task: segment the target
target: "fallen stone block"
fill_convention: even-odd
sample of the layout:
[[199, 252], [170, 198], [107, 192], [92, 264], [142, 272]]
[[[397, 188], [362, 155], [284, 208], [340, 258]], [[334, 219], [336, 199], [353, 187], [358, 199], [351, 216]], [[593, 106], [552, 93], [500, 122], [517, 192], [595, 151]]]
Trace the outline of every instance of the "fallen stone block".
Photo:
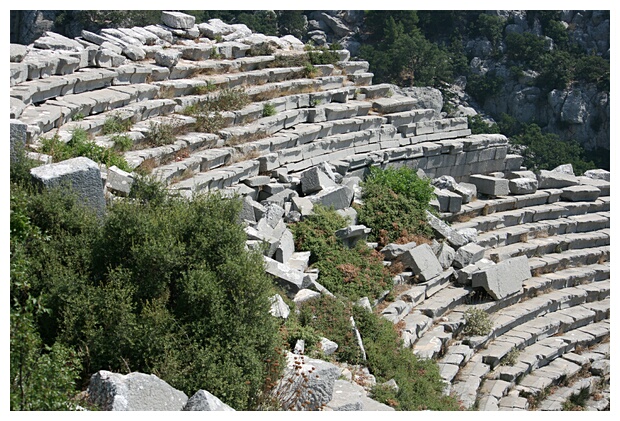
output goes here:
[[600, 193], [599, 197], [610, 196], [610, 182], [600, 179], [589, 178], [584, 176], [580, 176], [582, 177], [577, 177], [581, 185], [593, 186], [599, 189]]
[[406, 244], [399, 244], [391, 243], [387, 245], [380, 251], [383, 255], [385, 260], [390, 261], [395, 259], [399, 256], [405, 252], [414, 248], [417, 244], [414, 242], [410, 242]]
[[588, 185], [576, 185], [568, 187], [562, 189], [561, 198], [567, 201], [595, 201], [599, 196], [601, 192], [597, 187]]
[[88, 388], [88, 400], [102, 410], [111, 411], [179, 411], [183, 409], [188, 401], [187, 395], [171, 386], [156, 376], [135, 372], [124, 375], [101, 370], [91, 376]]
[[579, 183], [578, 179], [573, 175], [557, 172], [541, 170], [537, 177], [538, 179], [540, 189], [557, 188], [563, 188], [578, 185]]
[[270, 314], [276, 317], [287, 319], [290, 313], [290, 309], [279, 294], [275, 294], [274, 296], [270, 297], [271, 308], [270, 309]]
[[307, 196], [310, 201], [315, 204], [320, 204], [326, 207], [332, 207], [336, 210], [350, 207], [353, 199], [354, 191], [347, 186], [342, 186], [338, 187], [321, 190], [319, 193], [309, 196]]
[[469, 177], [469, 182], [475, 185], [478, 193], [480, 193], [491, 196], [506, 196], [510, 193], [509, 186], [509, 180], [482, 175], [473, 175]]
[[30, 172], [34, 180], [47, 188], [68, 188], [77, 195], [80, 201], [95, 211], [101, 217], [105, 211], [105, 200], [101, 175], [98, 164], [88, 158], [82, 157], [77, 157], [57, 163], [35, 167]]
[[201, 389], [194, 394], [187, 402], [187, 403], [183, 409], [183, 411], [234, 411], [234, 409], [224, 403], [219, 399], [207, 391]]
[[334, 387], [333, 396], [331, 400], [327, 405], [328, 408], [334, 411], [360, 411], [364, 409], [362, 401], [362, 396], [365, 396], [365, 391], [361, 386], [344, 380], [336, 380]]
[[438, 218], [428, 211], [426, 213], [427, 221], [433, 230], [438, 236], [447, 240], [453, 247], [457, 248], [462, 246], [468, 243], [467, 239], [456, 231], [450, 227], [444, 222]]
[[464, 268], [469, 265], [475, 263], [479, 261], [484, 257], [485, 249], [477, 244], [473, 243], [470, 243], [458, 249], [454, 258], [454, 267], [459, 268]]
[[298, 306], [303, 303], [314, 298], [316, 298], [320, 296], [320, 292], [317, 292], [310, 289], [302, 289], [296, 293], [293, 299], [294, 303]]
[[169, 27], [177, 29], [189, 29], [193, 27], [195, 23], [195, 17], [191, 15], [184, 14], [184, 13], [168, 11], [162, 11], [161, 14], [162, 23]]
[[326, 338], [321, 338], [319, 345], [319, 346], [322, 351], [324, 355], [330, 355], [337, 351], [338, 345], [338, 344]]
[[294, 252], [294, 239], [292, 234], [290, 230], [286, 229], [279, 238], [279, 244], [276, 249], [275, 256], [275, 260], [281, 263], [286, 263], [290, 258]]
[[302, 191], [303, 194], [306, 195], [329, 188], [335, 187], [336, 183], [323, 171], [316, 166], [308, 169], [300, 174], [300, 179]]
[[533, 178], [517, 178], [509, 180], [509, 189], [512, 194], [519, 195], [535, 193], [538, 188], [538, 183], [537, 179]]
[[518, 292], [522, 290], [522, 282], [531, 277], [529, 265], [527, 256], [520, 256], [505, 260], [495, 265], [479, 271], [472, 274], [472, 287], [482, 287], [496, 300], [502, 299]]
[[401, 263], [405, 269], [409, 268], [413, 270], [414, 273], [422, 282], [427, 281], [443, 272], [443, 268], [437, 258], [428, 244], [422, 244], [401, 254], [396, 261]]
[[594, 170], [589, 170], [584, 172], [584, 176], [589, 177], [587, 178], [602, 180], [609, 182], [610, 182], [610, 172], [602, 169], [592, 169]]
[[477, 189], [475, 185], [470, 183], [458, 183], [452, 191], [455, 193], [460, 195], [462, 199], [462, 204], [466, 204], [470, 202], [477, 197]]
[[575, 175], [573, 169], [572, 164], [568, 163], [569, 164], [562, 164], [551, 170], [553, 172], [561, 173], [571, 175]]
[[287, 357], [287, 362], [283, 376], [273, 391], [273, 396], [277, 396], [283, 410], [319, 410], [329, 403], [333, 397], [334, 385], [340, 374], [340, 370], [336, 365], [323, 361], [288, 352]]
[[351, 248], [355, 247], [358, 241], [366, 241], [367, 236], [371, 233], [371, 229], [363, 225], [351, 225], [335, 232], [336, 237], [341, 240], [346, 247]]
[[121, 170], [115, 166], [113, 166], [109, 168], [108, 167], [106, 184], [108, 189], [118, 195], [123, 196], [128, 196], [131, 190], [134, 180], [132, 174], [125, 171]]
[[285, 265], [267, 257], [263, 256], [266, 272], [275, 277], [276, 281], [286, 292], [288, 296], [292, 298], [299, 290], [309, 287], [311, 282], [310, 278], [300, 271], [295, 270]]
[[459, 212], [463, 201], [462, 196], [456, 193], [446, 190], [435, 188], [434, 192], [437, 200], [439, 204], [439, 212], [446, 212], [455, 213]]
[[441, 266], [445, 270], [452, 266], [456, 253], [454, 249], [445, 242], [441, 242], [437, 248], [434, 252]]

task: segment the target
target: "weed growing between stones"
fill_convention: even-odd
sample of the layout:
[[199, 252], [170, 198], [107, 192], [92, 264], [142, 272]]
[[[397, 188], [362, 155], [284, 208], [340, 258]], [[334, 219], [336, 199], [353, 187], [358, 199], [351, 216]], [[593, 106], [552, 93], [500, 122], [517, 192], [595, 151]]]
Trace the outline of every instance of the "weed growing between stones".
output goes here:
[[90, 139], [90, 134], [80, 127], [73, 131], [71, 139], [65, 143], [56, 135], [51, 138], [43, 138], [41, 141], [41, 147], [40, 152], [51, 155], [54, 162], [57, 162], [72, 158], [83, 156], [105, 165], [109, 167], [114, 165], [125, 171], [131, 171], [130, 167], [118, 150], [103, 147], [98, 145]]
[[263, 107], [263, 117], [267, 117], [272, 116], [276, 114], [276, 110], [274, 105], [269, 103], [265, 103]]
[[149, 130], [145, 136], [144, 142], [153, 147], [157, 147], [171, 144], [175, 142], [177, 136], [187, 131], [187, 128], [183, 127], [177, 120], [173, 120], [170, 122], [161, 122], [157, 123], [153, 121], [149, 122]]
[[102, 129], [102, 134], [105, 135], [125, 132], [129, 130], [132, 125], [131, 120], [128, 119], [124, 120], [118, 115], [113, 115], [107, 117], [104, 122]]
[[204, 95], [208, 93], [214, 92], [217, 88], [216, 85], [211, 82], [207, 81], [205, 85], [200, 85], [195, 87], [194, 90], [194, 95]]
[[493, 324], [488, 314], [484, 310], [476, 308], [471, 308], [466, 311], [464, 315], [465, 319], [465, 325], [462, 333], [466, 336], [483, 336], [489, 334], [492, 330]]
[[500, 365], [504, 365], [513, 366], [518, 362], [518, 358], [520, 354], [520, 350], [515, 346], [504, 356], [500, 362]]
[[111, 135], [110, 140], [114, 142], [114, 149], [120, 152], [128, 151], [128, 150], [132, 149], [133, 145], [133, 141], [128, 135], [124, 134], [123, 135], [119, 134], [116, 134], [112, 136]]
[[72, 121], [80, 121], [84, 120], [85, 117], [84, 114], [80, 113], [76, 113], [72, 118]]

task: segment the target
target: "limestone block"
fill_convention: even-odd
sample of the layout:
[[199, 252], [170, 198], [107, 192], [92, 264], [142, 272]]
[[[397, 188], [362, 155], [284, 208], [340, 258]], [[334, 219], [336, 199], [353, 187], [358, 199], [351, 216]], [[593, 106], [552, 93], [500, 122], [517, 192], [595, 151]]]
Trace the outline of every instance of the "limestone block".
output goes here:
[[224, 403], [219, 399], [207, 391], [201, 389], [194, 394], [187, 402], [187, 403], [183, 409], [183, 411], [234, 411], [234, 409]]
[[602, 169], [595, 169], [593, 170], [589, 170], [585, 172], [584, 171], [584, 176], [594, 179], [603, 180], [609, 182], [610, 180], [610, 172]]
[[292, 234], [290, 230], [286, 229], [279, 238], [279, 244], [276, 250], [275, 255], [275, 260], [281, 263], [287, 263], [290, 258], [294, 252], [294, 239]]
[[517, 178], [509, 180], [509, 189], [511, 193], [517, 195], [530, 194], [536, 192], [538, 186], [538, 182], [536, 178]]
[[320, 349], [323, 351], [324, 355], [330, 355], [337, 351], [337, 347], [338, 349], [338, 344], [326, 338], [321, 338], [321, 340], [319, 344]]
[[85, 204], [93, 209], [101, 216], [105, 211], [105, 201], [101, 176], [98, 164], [87, 158], [81, 157], [66, 160], [58, 163], [40, 166], [32, 169], [30, 172], [34, 180], [47, 188], [53, 188], [57, 187], [70, 188], [78, 197]]
[[133, 176], [129, 173], [120, 169], [115, 166], [111, 166], [113, 167], [108, 168], [107, 174], [106, 185], [109, 190], [121, 196], [128, 196], [134, 181]]
[[160, 49], [155, 54], [155, 61], [157, 65], [170, 68], [175, 66], [178, 62], [182, 55], [182, 52], [178, 50], [168, 49]]
[[459, 183], [455, 186], [453, 191], [461, 196], [462, 200], [462, 204], [466, 204], [470, 202], [477, 197], [477, 189], [475, 185], [470, 183]]
[[484, 257], [485, 249], [479, 245], [474, 243], [470, 243], [460, 248], [459, 248], [454, 259], [454, 266], [457, 268], [464, 268], [469, 265], [475, 263], [479, 261]]
[[122, 55], [118, 54], [111, 50], [107, 49], [98, 50], [95, 55], [95, 62], [97, 67], [109, 68], [112, 67], [117, 67], [125, 63], [126, 59]]
[[426, 212], [427, 221], [433, 230], [439, 237], [444, 238], [454, 247], [457, 248], [463, 246], [469, 242], [460, 234], [457, 231], [450, 227], [444, 222], [429, 212], [427, 210]]
[[26, 81], [29, 75], [29, 66], [25, 63], [10, 63], [10, 86], [16, 85]]
[[350, 248], [354, 248], [358, 241], [366, 241], [367, 236], [371, 233], [371, 229], [363, 225], [350, 225], [350, 226], [340, 229], [335, 232], [336, 237], [341, 240], [346, 247]]
[[193, 27], [195, 23], [195, 17], [193, 16], [178, 12], [166, 11], [162, 11], [161, 15], [162, 23], [172, 28], [179, 29], [188, 29]]
[[334, 394], [334, 385], [340, 374], [341, 370], [333, 364], [324, 361], [288, 353], [286, 365], [283, 376], [273, 391], [274, 395], [278, 397], [281, 404], [285, 410], [318, 410], [331, 401]]
[[578, 179], [573, 175], [557, 172], [541, 170], [537, 177], [539, 184], [539, 188], [543, 189], [552, 188], [561, 188], [578, 185], [579, 183]]
[[482, 175], [473, 175], [469, 177], [469, 182], [475, 185], [478, 192], [486, 195], [495, 196], [507, 196], [509, 193], [509, 180], [503, 179]]
[[417, 103], [416, 99], [404, 96], [399, 96], [395, 95], [390, 98], [379, 98], [372, 102], [372, 106], [377, 112], [385, 114], [398, 112], [407, 111], [411, 110]]
[[299, 290], [306, 288], [310, 285], [310, 278], [300, 271], [292, 269], [286, 265], [269, 258], [270, 257], [263, 256], [266, 272], [275, 277], [276, 282], [284, 289], [289, 297], [294, 297]]
[[10, 120], [10, 158], [11, 162], [16, 160], [18, 151], [22, 150], [22, 152], [25, 147], [27, 138], [27, 125], [18, 120]]
[[50, 31], [46, 31], [43, 36], [34, 41], [34, 48], [57, 50], [80, 51], [85, 48], [77, 41], [71, 39], [56, 33]]
[[88, 400], [101, 409], [109, 411], [181, 411], [188, 401], [187, 394], [173, 388], [168, 384], [156, 376], [135, 372], [124, 375], [101, 370], [91, 376], [88, 388]]
[[364, 389], [360, 385], [343, 380], [336, 380], [334, 387], [333, 398], [327, 405], [328, 408], [334, 411], [362, 411], [364, 408], [362, 398], [365, 394]]
[[390, 261], [395, 259], [403, 253], [416, 247], [417, 244], [414, 242], [410, 242], [406, 244], [399, 244], [391, 243], [387, 245], [380, 251], [383, 255], [385, 260]]
[[460, 211], [463, 198], [459, 194], [446, 190], [435, 188], [435, 194], [436, 198], [439, 203], [439, 212], [445, 212], [456, 213]]
[[401, 254], [397, 259], [406, 269], [409, 268], [413, 270], [414, 274], [418, 276], [421, 281], [427, 281], [441, 273], [443, 269], [437, 258], [428, 244], [422, 244]]
[[483, 287], [495, 300], [499, 300], [516, 293], [522, 290], [522, 282], [531, 277], [527, 256], [520, 256], [505, 260], [493, 266], [483, 269], [472, 274], [472, 287]]
[[562, 199], [568, 201], [595, 201], [599, 196], [601, 192], [597, 187], [588, 185], [576, 185], [568, 187], [561, 189], [563, 190], [561, 196]]
[[439, 243], [439, 247], [435, 250], [434, 250], [438, 260], [444, 270], [445, 270], [452, 266], [454, 258], [456, 253], [454, 249], [444, 242]]
[[521, 178], [528, 178], [535, 179], [537, 178], [534, 172], [527, 170], [523, 170], [525, 171], [506, 171], [505, 174], [505, 178], [506, 178], [510, 180]]
[[26, 55], [28, 51], [26, 46], [19, 44], [15, 44], [11, 43], [10, 46], [10, 62], [13, 63], [18, 63], [22, 61]]
[[146, 57], [146, 52], [141, 48], [137, 46], [133, 45], [129, 45], [125, 47], [124, 47], [122, 51], [122, 54], [126, 56], [128, 58], [133, 61], [140, 61], [145, 59]]
[[328, 207], [332, 206], [336, 210], [350, 207], [354, 193], [352, 189], [347, 186], [340, 186], [322, 190], [315, 194], [308, 196], [311, 202], [320, 204], [323, 206]]

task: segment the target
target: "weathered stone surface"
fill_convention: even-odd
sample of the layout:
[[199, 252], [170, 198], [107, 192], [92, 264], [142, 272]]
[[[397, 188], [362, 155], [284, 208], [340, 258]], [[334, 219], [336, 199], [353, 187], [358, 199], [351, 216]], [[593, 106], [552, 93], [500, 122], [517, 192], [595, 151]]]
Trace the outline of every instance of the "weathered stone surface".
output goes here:
[[371, 233], [371, 229], [363, 225], [351, 225], [335, 232], [336, 237], [340, 239], [346, 247], [352, 248], [356, 245], [358, 241], [366, 241], [367, 236]]
[[589, 178], [603, 180], [609, 182], [610, 180], [610, 172], [602, 169], [595, 169], [593, 170], [589, 170], [584, 172], [584, 176], [588, 177]]
[[454, 249], [444, 242], [441, 242], [439, 246], [435, 253], [440, 264], [444, 270], [445, 270], [452, 266], [456, 253]]
[[129, 173], [120, 169], [115, 166], [113, 166], [109, 168], [108, 167], [106, 184], [108, 189], [113, 192], [121, 196], [128, 196], [134, 181], [133, 176]]
[[213, 395], [209, 392], [201, 389], [194, 394], [187, 402], [187, 403], [183, 409], [185, 411], [234, 411], [234, 409], [224, 403], [219, 399]]
[[437, 258], [428, 244], [422, 244], [401, 254], [397, 259], [405, 268], [411, 268], [421, 281], [427, 281], [441, 273], [443, 269]]
[[30, 172], [34, 180], [47, 188], [53, 188], [57, 187], [70, 188], [84, 204], [95, 210], [101, 216], [105, 211], [105, 201], [102, 182], [99, 167], [94, 161], [84, 157], [80, 157], [70, 159], [57, 163], [35, 167]]
[[471, 264], [473, 264], [481, 260], [484, 256], [485, 249], [477, 244], [473, 243], [470, 243], [458, 249], [455, 256], [454, 261], [454, 266], [457, 268], [463, 268]]
[[124, 47], [122, 51], [123, 55], [124, 55], [128, 58], [133, 61], [137, 61], [144, 60], [146, 57], [146, 52], [141, 48], [137, 46], [133, 45], [129, 45], [125, 47]]
[[324, 172], [316, 166], [305, 171], [300, 174], [300, 178], [302, 193], [305, 195], [320, 191], [324, 189], [335, 187], [336, 183]]
[[350, 207], [354, 193], [352, 189], [347, 186], [340, 186], [333, 188], [325, 189], [313, 195], [308, 196], [311, 202], [320, 204], [326, 207], [332, 207], [336, 210]]
[[444, 190], [435, 188], [435, 193], [436, 199], [439, 204], [439, 212], [446, 212], [455, 213], [459, 212], [463, 201], [463, 199], [461, 195], [448, 190]]
[[[340, 369], [333, 364], [320, 360], [310, 358], [292, 353], [288, 353], [287, 358], [287, 365], [285, 368], [283, 377], [275, 388], [273, 392], [285, 410], [317, 410], [322, 408], [332, 400], [335, 382], [340, 374]], [[307, 381], [303, 379], [306, 377]]]
[[275, 294], [274, 296], [270, 297], [271, 306], [270, 310], [270, 314], [276, 317], [287, 319], [290, 313], [290, 309], [279, 294]]
[[498, 178], [482, 175], [473, 175], [469, 177], [469, 182], [476, 185], [478, 193], [493, 196], [506, 196], [510, 193], [509, 187], [509, 183], [508, 179]]
[[193, 27], [195, 23], [195, 17], [193, 16], [178, 12], [166, 11], [162, 11], [161, 18], [163, 23], [168, 26], [172, 28], [179, 29], [189, 29]]
[[327, 407], [335, 411], [359, 411], [363, 410], [362, 396], [365, 396], [365, 391], [361, 386], [344, 380], [336, 380], [334, 385], [333, 396], [331, 400], [327, 405]]
[[384, 260], [390, 261], [396, 259], [400, 255], [406, 251], [414, 248], [417, 244], [414, 242], [410, 242], [406, 244], [399, 244], [391, 243], [387, 245], [380, 251], [384, 256]]
[[18, 120], [10, 120], [10, 158], [13, 162], [16, 158], [17, 151], [23, 150], [26, 144], [27, 136], [27, 125]]
[[579, 183], [578, 179], [573, 175], [557, 172], [541, 170], [537, 177], [538, 179], [540, 189], [557, 188], [562, 188], [572, 186], [580, 184]]
[[84, 48], [79, 42], [71, 39], [59, 34], [52, 32], [48, 31], [41, 37], [34, 41], [34, 48], [57, 50], [82, 51]]
[[293, 299], [293, 300], [297, 306], [298, 305], [304, 302], [320, 296], [320, 293], [309, 289], [302, 289], [296, 293], [294, 298]]
[[575, 175], [574, 173], [572, 164], [568, 163], [569, 164], [564, 164], [560, 165], [550, 171], [571, 175]]
[[27, 53], [27, 47], [23, 45], [19, 44], [10, 44], [10, 62], [14, 63], [18, 63], [22, 61]]
[[517, 195], [530, 194], [536, 192], [538, 185], [538, 181], [534, 178], [517, 178], [509, 180], [509, 188], [511, 193]]
[[475, 185], [470, 183], [458, 183], [454, 188], [453, 192], [459, 194], [462, 198], [462, 203], [465, 204], [471, 202], [477, 195], [477, 189]]
[[306, 288], [310, 285], [310, 279], [300, 271], [295, 270], [285, 265], [267, 257], [263, 256], [266, 272], [275, 277], [278, 283], [287, 293], [291, 298], [300, 290]]
[[338, 344], [326, 338], [321, 338], [319, 345], [319, 346], [322, 351], [324, 355], [330, 355], [337, 351], [338, 345]]
[[531, 277], [527, 256], [520, 256], [505, 260], [495, 265], [479, 271], [472, 274], [472, 287], [483, 287], [494, 299], [499, 300], [522, 290], [522, 282]]
[[453, 247], [457, 248], [463, 246], [469, 242], [460, 234], [450, 227], [444, 222], [429, 212], [427, 210], [426, 212], [427, 221], [435, 233], [442, 238], [445, 238]]
[[155, 62], [157, 65], [170, 68], [176, 66], [176, 65], [181, 57], [182, 52], [178, 50], [167, 49], [167, 50], [162, 49], [155, 52]]
[[91, 376], [88, 388], [89, 401], [101, 409], [109, 411], [182, 411], [189, 398], [182, 392], [175, 389], [156, 376], [135, 372], [124, 375], [101, 370]]
[[597, 187], [588, 185], [578, 185], [574, 186], [567, 187], [562, 190], [561, 199], [568, 201], [595, 201], [599, 196], [601, 192]]

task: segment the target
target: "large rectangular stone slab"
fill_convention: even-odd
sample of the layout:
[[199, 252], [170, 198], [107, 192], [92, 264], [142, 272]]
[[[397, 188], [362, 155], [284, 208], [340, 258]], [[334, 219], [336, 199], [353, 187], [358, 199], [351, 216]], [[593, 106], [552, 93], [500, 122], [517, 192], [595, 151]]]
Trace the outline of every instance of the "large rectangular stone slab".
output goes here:
[[494, 299], [499, 300], [516, 293], [522, 290], [522, 282], [530, 277], [530, 270], [527, 256], [520, 256], [514, 258], [508, 259], [472, 274], [472, 287], [483, 287]]
[[497, 178], [483, 175], [473, 175], [469, 177], [469, 182], [476, 185], [478, 193], [493, 196], [506, 196], [510, 193], [509, 184], [509, 180], [501, 178]]
[[415, 275], [417, 275], [422, 282], [427, 281], [433, 278], [443, 272], [443, 269], [437, 258], [428, 244], [422, 244], [401, 254], [397, 259], [398, 262], [402, 263], [405, 269], [410, 268], [412, 269]]

